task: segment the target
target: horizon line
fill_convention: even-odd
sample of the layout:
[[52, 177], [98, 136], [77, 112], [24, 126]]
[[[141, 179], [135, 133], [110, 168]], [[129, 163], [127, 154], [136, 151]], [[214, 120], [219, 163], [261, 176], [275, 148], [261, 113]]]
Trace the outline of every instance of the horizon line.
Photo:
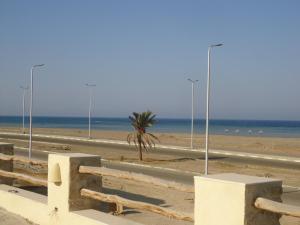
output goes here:
[[[210, 121], [216, 120], [231, 121], [267, 121], [290, 122], [300, 122], [300, 120], [295, 120], [275, 119], [246, 119], [220, 118], [210, 118]], [[37, 117], [43, 118], [41, 117], [64, 118], [88, 118], [88, 116], [70, 116], [72, 115], [66, 116], [62, 116], [54, 115], [50, 116], [42, 115], [37, 115], [32, 117], [38, 118]], [[105, 116], [93, 116], [90, 118], [96, 118], [115, 119], [124, 119], [130, 117], [128, 116], [111, 116], [113, 117]], [[158, 119], [162, 119], [181, 120], [191, 120], [191, 118], [189, 117], [155, 117]], [[0, 115], [0, 117], [22, 117], [22, 115]], [[204, 118], [194, 118], [194, 120], [207, 120]], [[29, 115], [25, 115], [25, 118], [29, 117]]]

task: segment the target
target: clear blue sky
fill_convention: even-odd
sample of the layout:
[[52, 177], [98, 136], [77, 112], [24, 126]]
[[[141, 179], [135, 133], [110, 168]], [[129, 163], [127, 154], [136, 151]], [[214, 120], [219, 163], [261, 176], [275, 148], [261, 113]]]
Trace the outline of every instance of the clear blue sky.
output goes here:
[[46, 67], [36, 70], [34, 83], [35, 87], [34, 115], [67, 116], [87, 116], [88, 108], [88, 91], [84, 84], [88, 82], [96, 84], [94, 116], [126, 117], [133, 111], [153, 110], [159, 117], [185, 118], [190, 116], [191, 106], [191, 85], [186, 78], [200, 79], [196, 87], [197, 117], [204, 118], [207, 68], [207, 48], [210, 44], [223, 42], [225, 46], [212, 50], [212, 103], [211, 113], [213, 118], [238, 119], [269, 119], [300, 120], [300, 106], [299, 102], [300, 90], [300, 1], [267, 0], [263, 1], [182, 1], [171, 0], [157, 1], [130, 0], [84, 1], [29, 1], [1, 0], [0, 5], [0, 115], [20, 115], [22, 111], [20, 85], [30, 84], [30, 66], [39, 63], [45, 63]]

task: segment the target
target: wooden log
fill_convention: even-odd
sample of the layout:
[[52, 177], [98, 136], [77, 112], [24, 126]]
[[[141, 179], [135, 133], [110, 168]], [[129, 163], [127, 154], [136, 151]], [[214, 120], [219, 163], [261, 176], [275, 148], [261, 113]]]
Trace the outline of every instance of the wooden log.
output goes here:
[[260, 198], [257, 198], [254, 204], [256, 208], [279, 214], [284, 215], [295, 217], [299, 217], [300, 219], [300, 207], [286, 204], [274, 201], [264, 198], [258, 197]]
[[8, 161], [13, 160], [13, 156], [12, 155], [8, 155], [1, 153], [0, 154], [0, 160]]
[[[0, 154], [6, 157], [4, 158], [9, 160], [2, 160], [0, 158], [0, 170], [9, 171], [7, 172], [12, 172], [13, 170], [13, 162], [11, 159], [11, 157], [13, 154], [14, 153], [13, 146], [12, 144], [1, 144], [0, 142]], [[10, 187], [13, 183], [13, 179], [4, 177], [0, 177], [0, 184], [3, 184], [10, 185]]]
[[115, 203], [110, 203], [109, 206], [109, 211], [114, 213], [114, 215], [119, 215], [123, 213], [124, 209], [123, 210], [123, 205]]
[[155, 205], [143, 202], [130, 200], [114, 195], [112, 195], [101, 193], [86, 189], [81, 189], [81, 194], [82, 196], [98, 200], [103, 202], [114, 203], [127, 207], [135, 209], [144, 210], [152, 212], [172, 218], [180, 220], [183, 220], [193, 222], [194, 220], [192, 215], [187, 214], [179, 212], [169, 209], [165, 208]]
[[47, 162], [40, 160], [29, 160], [28, 158], [22, 157], [17, 156], [7, 155], [0, 153], [0, 160], [10, 161], [10, 160], [22, 162], [27, 164], [39, 166], [43, 167], [47, 167]]
[[10, 172], [2, 170], [0, 170], [0, 176], [5, 177], [12, 178], [20, 180], [27, 182], [31, 184], [47, 187], [48, 185], [48, 184], [47, 180], [37, 178], [27, 175], [22, 174], [20, 173]]
[[169, 181], [142, 174], [130, 172], [128, 172], [102, 167], [79, 166], [79, 172], [82, 173], [87, 173], [100, 176], [109, 176], [123, 179], [135, 181], [142, 182], [154, 185], [172, 189], [190, 193], [194, 193], [194, 187], [189, 185], [185, 185], [180, 183]]

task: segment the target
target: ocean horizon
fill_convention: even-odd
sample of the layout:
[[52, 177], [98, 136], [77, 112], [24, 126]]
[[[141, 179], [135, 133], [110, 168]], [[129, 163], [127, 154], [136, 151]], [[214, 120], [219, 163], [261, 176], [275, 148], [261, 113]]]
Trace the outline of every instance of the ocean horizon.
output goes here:
[[[220, 135], [249, 136], [286, 137], [300, 137], [300, 121], [267, 120], [241, 120], [219, 119], [212, 119], [210, 122], [210, 133]], [[56, 116], [35, 116], [33, 119], [33, 126], [37, 128], [58, 128], [81, 129], [88, 129], [88, 117], [78, 117]], [[153, 132], [172, 133], [190, 133], [191, 125], [191, 119], [185, 118], [157, 118], [157, 123], [149, 129]], [[110, 117], [93, 117], [91, 120], [91, 125], [93, 130], [128, 131], [132, 130], [129, 119], [125, 117], [114, 118]], [[0, 127], [22, 127], [22, 116], [0, 116]], [[205, 119], [194, 119], [194, 132], [197, 134], [205, 134]], [[25, 116], [25, 126], [28, 127], [29, 121], [29, 117]]]

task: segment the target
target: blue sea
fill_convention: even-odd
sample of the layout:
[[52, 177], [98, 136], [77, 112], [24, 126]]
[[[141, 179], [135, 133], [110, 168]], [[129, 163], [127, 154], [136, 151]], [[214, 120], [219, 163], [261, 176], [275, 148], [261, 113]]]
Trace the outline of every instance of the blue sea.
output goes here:
[[[228, 135], [251, 136], [290, 137], [300, 137], [300, 121], [286, 121], [254, 120], [210, 120], [210, 133], [213, 134]], [[88, 118], [80, 117], [33, 117], [33, 126], [41, 128], [65, 128], [84, 129], [88, 129]], [[190, 133], [191, 119], [175, 119], [157, 118], [157, 122], [150, 130], [154, 132]], [[92, 129], [99, 130], [115, 130], [128, 131], [132, 130], [130, 123], [128, 118], [92, 118]], [[22, 127], [22, 117], [18, 116], [0, 116], [0, 127], [5, 127], [9, 126]], [[198, 119], [194, 121], [194, 129], [195, 133], [205, 133], [205, 120]], [[28, 127], [29, 118], [26, 116], [26, 126]]]

